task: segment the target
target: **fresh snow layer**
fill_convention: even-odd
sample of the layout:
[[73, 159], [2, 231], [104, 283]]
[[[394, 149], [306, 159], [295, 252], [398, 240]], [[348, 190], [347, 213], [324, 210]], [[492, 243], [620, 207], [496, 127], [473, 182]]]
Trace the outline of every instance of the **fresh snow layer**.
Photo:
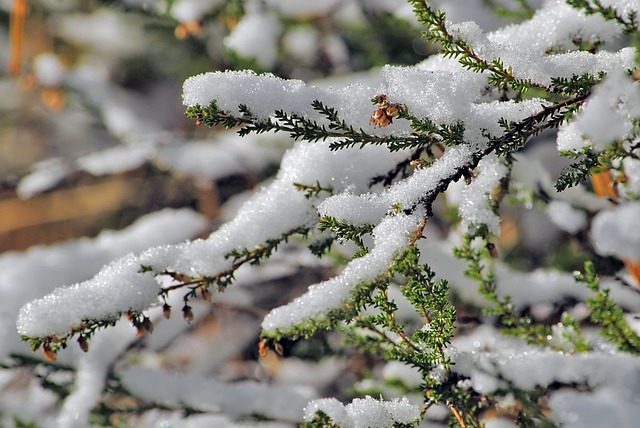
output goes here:
[[485, 158], [480, 161], [476, 170], [477, 175], [470, 184], [466, 186], [462, 191], [459, 212], [464, 224], [468, 226], [475, 226], [486, 225], [490, 233], [496, 235], [500, 235], [500, 219], [494, 211], [495, 207], [491, 206], [494, 192], [502, 179], [504, 178], [508, 171], [506, 167], [497, 160], [490, 158]]
[[618, 352], [600, 339], [595, 339], [594, 349], [587, 354], [567, 352], [563, 353], [528, 345], [520, 339], [505, 337], [492, 327], [483, 326], [475, 329], [472, 334], [454, 339], [450, 353], [458, 373], [469, 377], [472, 388], [479, 393], [490, 394], [508, 385], [526, 391], [532, 391], [537, 387], [546, 388], [553, 384], [584, 385], [589, 391], [579, 392], [574, 389], [561, 388], [551, 393], [549, 402], [551, 418], [560, 425], [574, 427], [601, 427], [614, 421], [614, 426], [634, 426], [634, 418], [638, 416], [637, 405], [637, 376], [640, 370], [640, 362], [636, 357]]
[[308, 404], [305, 410], [305, 420], [312, 420], [317, 411], [321, 411], [329, 416], [337, 424], [342, 428], [386, 428], [392, 426], [396, 423], [403, 424], [412, 424], [420, 419], [420, 406], [410, 403], [406, 397], [389, 401], [377, 400], [369, 396], [363, 398], [357, 398], [345, 406], [334, 398], [328, 398], [315, 400]]
[[[366, 188], [371, 177], [388, 170], [405, 157], [403, 153], [389, 154], [385, 147], [372, 146], [350, 149], [346, 152], [333, 152], [328, 149], [329, 141], [315, 144], [298, 144], [283, 157], [280, 171], [273, 182], [256, 193], [241, 208], [234, 219], [220, 228], [207, 239], [171, 246], [154, 247], [138, 254], [129, 254], [104, 266], [94, 278], [69, 286], [57, 289], [52, 293], [23, 307], [18, 318], [19, 333], [34, 337], [67, 333], [83, 319], [89, 318], [110, 320], [129, 310], [143, 310], [156, 303], [160, 287], [154, 275], [165, 270], [176, 271], [198, 277], [217, 274], [231, 266], [232, 260], [224, 258], [229, 252], [257, 246], [300, 228], [313, 224], [317, 218], [312, 199], [308, 199], [293, 186], [295, 182], [314, 184], [318, 179], [323, 186], [332, 186], [337, 192], [348, 188], [361, 193]], [[141, 272], [142, 265], [154, 267], [154, 272]], [[366, 162], [369, 168], [359, 167]]]
[[636, 224], [640, 216], [640, 203], [635, 202], [624, 204], [598, 213], [593, 220], [591, 231], [591, 236], [597, 252], [604, 255], [614, 255], [620, 257], [625, 257], [634, 261], [640, 259], [640, 228], [628, 226]]
[[406, 246], [418, 227], [419, 221], [418, 216], [398, 214], [386, 217], [373, 229], [374, 246], [368, 254], [353, 260], [348, 264], [341, 274], [329, 280], [311, 286], [307, 292], [288, 304], [272, 310], [264, 319], [262, 326], [265, 331], [286, 331], [298, 324], [308, 320], [320, 318], [327, 315], [331, 310], [340, 308], [351, 296], [356, 287], [363, 282], [373, 280], [387, 270], [391, 265], [394, 256]]

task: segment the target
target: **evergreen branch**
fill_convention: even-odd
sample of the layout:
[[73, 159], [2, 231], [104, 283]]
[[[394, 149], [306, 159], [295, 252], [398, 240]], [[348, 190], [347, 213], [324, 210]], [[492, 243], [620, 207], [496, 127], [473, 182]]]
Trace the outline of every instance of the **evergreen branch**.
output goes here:
[[633, 10], [630, 11], [624, 16], [618, 12], [616, 8], [612, 6], [604, 6], [600, 0], [567, 0], [567, 3], [571, 6], [583, 10], [587, 15], [599, 14], [606, 20], [615, 21], [623, 27], [625, 33], [629, 34], [638, 32], [639, 26], [638, 13]]
[[[518, 315], [515, 307], [511, 302], [510, 295], [498, 296], [497, 285], [494, 274], [490, 267], [492, 260], [490, 245], [486, 238], [486, 232], [481, 231], [478, 235], [465, 234], [463, 243], [458, 247], [454, 249], [454, 255], [467, 263], [467, 268], [464, 273], [469, 278], [479, 284], [478, 292], [492, 305], [482, 311], [487, 315], [498, 316], [501, 325], [505, 327], [502, 331], [505, 335], [523, 338], [529, 344], [548, 348], [563, 352], [567, 351], [566, 347], [548, 340], [553, 336], [553, 331], [549, 325], [535, 324], [530, 317]], [[582, 334], [574, 319], [567, 314], [563, 319], [566, 323], [563, 336], [572, 347], [570, 351], [587, 352], [589, 348], [589, 344]], [[474, 245], [474, 240], [479, 239], [485, 242], [484, 246]]]
[[585, 157], [582, 159], [564, 168], [556, 182], [554, 187], [559, 192], [571, 187], [578, 185], [588, 179], [592, 169], [598, 165], [598, 157], [592, 150], [586, 150], [584, 153]]
[[362, 147], [369, 144], [378, 145], [385, 145], [392, 151], [429, 146], [438, 142], [435, 137], [428, 135], [413, 134], [402, 136], [388, 136], [380, 137], [372, 135], [361, 129], [356, 129], [339, 118], [336, 110], [326, 106], [316, 99], [312, 104], [315, 109], [328, 120], [328, 125], [322, 125], [317, 122], [296, 114], [290, 114], [280, 110], [274, 111], [274, 118], [261, 120], [255, 117], [246, 105], [239, 105], [240, 115], [236, 116], [219, 108], [214, 100], [207, 108], [198, 105], [187, 108], [186, 116], [196, 120], [196, 125], [203, 124], [210, 126], [222, 125], [226, 128], [233, 128], [239, 126], [238, 135], [243, 136], [253, 133], [259, 134], [267, 132], [285, 132], [294, 140], [303, 140], [311, 142], [323, 141], [329, 138], [336, 138], [341, 140], [330, 144], [330, 150], [338, 150], [358, 146]]
[[[159, 290], [158, 296], [164, 300], [163, 311], [166, 318], [170, 317], [172, 308], [166, 301], [168, 294], [177, 289], [188, 288], [189, 290], [183, 297], [182, 316], [188, 322], [193, 321], [194, 317], [191, 307], [188, 303], [191, 298], [196, 298], [199, 294], [205, 300], [210, 302], [213, 298], [209, 288], [215, 284], [220, 292], [222, 291], [235, 280], [235, 272], [244, 264], [258, 265], [263, 260], [269, 258], [282, 242], [286, 242], [289, 236], [296, 234], [305, 234], [309, 231], [304, 228], [296, 228], [284, 234], [279, 238], [271, 239], [253, 249], [233, 250], [224, 257], [233, 259], [232, 266], [214, 276], [195, 278], [175, 272], [164, 271], [157, 274], [169, 276], [180, 283]], [[127, 317], [140, 336], [153, 332], [154, 327], [152, 321], [142, 312], [127, 310], [129, 311], [118, 312], [105, 319], [85, 319], [81, 321], [80, 325], [73, 327], [70, 332], [64, 335], [52, 335], [44, 337], [37, 337], [21, 336], [22, 340], [28, 342], [34, 352], [41, 348], [46, 358], [51, 361], [55, 361], [57, 352], [66, 348], [72, 338], [77, 337], [78, 344], [83, 351], [87, 352], [89, 348], [89, 341], [96, 332], [101, 329], [114, 326], [123, 315]], [[154, 271], [153, 267], [142, 265], [140, 272], [150, 272]]]
[[[560, 125], [567, 114], [578, 109], [587, 96], [579, 96], [566, 99], [550, 106], [543, 106], [541, 111], [519, 122], [511, 122], [501, 121], [506, 132], [500, 137], [490, 138], [489, 144], [485, 148], [474, 153], [466, 164], [461, 166], [450, 176], [440, 178], [435, 186], [425, 194], [417, 204], [424, 206], [428, 217], [432, 217], [432, 205], [438, 195], [444, 192], [451, 183], [470, 176], [470, 172], [476, 168], [480, 160], [494, 152], [503, 156], [507, 156], [520, 149], [534, 136], [546, 129], [554, 128]], [[404, 207], [410, 211], [416, 207]]]
[[408, 0], [414, 6], [414, 12], [419, 22], [427, 28], [422, 37], [433, 43], [438, 43], [442, 46], [441, 53], [445, 58], [456, 58], [463, 67], [478, 73], [485, 71], [489, 72], [489, 83], [493, 84], [500, 88], [505, 88], [509, 87], [518, 92], [523, 92], [532, 87], [543, 87], [528, 80], [515, 78], [511, 67], [505, 67], [499, 58], [489, 60], [481, 58], [469, 45], [466, 41], [456, 36], [449, 31], [446, 25], [446, 15], [443, 11], [435, 10], [423, 0]]
[[374, 226], [369, 224], [360, 226], [356, 226], [345, 222], [342, 222], [333, 217], [325, 216], [318, 221], [318, 230], [321, 232], [328, 230], [333, 231], [339, 239], [351, 241], [358, 246], [359, 250], [354, 256], [354, 258], [360, 257], [368, 253], [368, 249], [361, 238], [365, 235], [370, 234], [373, 230]]
[[560, 77], [553, 77], [551, 80], [550, 92], [556, 94], [569, 97], [575, 96], [579, 97], [583, 96], [587, 96], [591, 94], [593, 87], [602, 81], [606, 74], [605, 72], [600, 72], [595, 76], [590, 74], [574, 75], [570, 78]]
[[636, 332], [631, 328], [625, 319], [623, 310], [609, 297], [610, 289], [601, 286], [598, 276], [596, 275], [593, 263], [590, 261], [585, 263], [585, 273], [578, 272], [574, 274], [575, 280], [587, 286], [590, 290], [594, 292], [594, 296], [587, 299], [586, 304], [592, 311], [591, 320], [595, 323], [601, 326], [601, 336], [616, 345], [619, 350], [635, 355], [640, 355], [640, 338]]

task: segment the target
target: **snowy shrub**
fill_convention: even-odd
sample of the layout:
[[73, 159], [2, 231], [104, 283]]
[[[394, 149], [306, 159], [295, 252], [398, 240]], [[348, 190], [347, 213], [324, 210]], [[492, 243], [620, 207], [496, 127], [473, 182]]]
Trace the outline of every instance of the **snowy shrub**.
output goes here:
[[[127, 424], [146, 426], [161, 418], [167, 426], [233, 426], [244, 418], [257, 426], [354, 427], [405, 427], [439, 423], [460, 426], [634, 426], [640, 415], [637, 405], [640, 344], [636, 311], [640, 310], [640, 230], [634, 221], [640, 213], [640, 88], [637, 83], [638, 2], [609, 0], [550, 0], [536, 6], [520, 0], [494, 9], [514, 22], [490, 31], [471, 21], [451, 21], [443, 9], [456, 10], [455, 2], [442, 2], [442, 10], [423, 0], [408, 0], [427, 40], [441, 51], [412, 66], [385, 65], [349, 84], [313, 84], [252, 71], [217, 71], [197, 75], [184, 81], [182, 100], [194, 125], [231, 129], [244, 138], [230, 146], [275, 142], [280, 134], [295, 141], [282, 157], [278, 172], [244, 201], [231, 218], [206, 238], [179, 242], [196, 234], [204, 221], [190, 211], [173, 212], [174, 227], [161, 212], [136, 224], [164, 236], [144, 250], [127, 241], [134, 229], [72, 245], [68, 254], [110, 250], [89, 259], [105, 264], [92, 278], [71, 274], [78, 260], [67, 255], [63, 261], [42, 249], [18, 260], [0, 259], [1, 263], [25, 265], [12, 282], [46, 279], [33, 268], [63, 277], [70, 285], [29, 294], [17, 316], [18, 334], [49, 361], [41, 367], [73, 366], [76, 384], [63, 403], [56, 420], [59, 426], [85, 426], [95, 404], [112, 382], [146, 403]], [[188, 324], [195, 324], [220, 301], [261, 316], [261, 332], [229, 328], [231, 338], [245, 334], [263, 359], [285, 365], [288, 355], [297, 355], [305, 385], [205, 379], [197, 371], [183, 375], [169, 372], [160, 360], [162, 347]], [[276, 0], [251, 3], [225, 43], [239, 55], [253, 58], [262, 70], [276, 67], [280, 39], [305, 62], [304, 52], [332, 39], [307, 26], [286, 37], [287, 18], [336, 12], [340, 1], [316, 1], [308, 8]], [[292, 268], [324, 272], [300, 295], [280, 284], [265, 311], [245, 285], [261, 276], [281, 277]], [[198, 170], [202, 179], [216, 176], [198, 158], [204, 147], [189, 145], [190, 151], [164, 152], [176, 170]], [[203, 2], [191, 7], [183, 0], [170, 8], [176, 19], [191, 23], [193, 14], [221, 2]], [[360, 361], [360, 378], [341, 383], [334, 363]], [[61, 82], [61, 66], [48, 56], [37, 61], [51, 81]], [[116, 359], [144, 334], [148, 339], [130, 359]], [[41, 166], [50, 177], [64, 175], [63, 166], [51, 161]], [[55, 385], [65, 383], [49, 371], [41, 377]], [[205, 359], [231, 350], [205, 349]], [[256, 150], [237, 156], [244, 161], [262, 154]], [[163, 229], [180, 229], [172, 237]], [[217, 168], [232, 167], [218, 160]]]

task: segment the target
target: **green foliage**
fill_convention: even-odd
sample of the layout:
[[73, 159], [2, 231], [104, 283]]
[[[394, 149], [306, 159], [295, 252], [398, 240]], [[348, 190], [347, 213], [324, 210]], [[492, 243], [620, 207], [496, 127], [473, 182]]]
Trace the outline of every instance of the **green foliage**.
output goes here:
[[362, 239], [364, 235], [367, 235], [371, 233], [373, 229], [373, 225], [364, 225], [358, 226], [339, 221], [333, 217], [325, 216], [319, 220], [318, 227], [319, 231], [323, 231], [330, 230], [334, 232], [339, 239], [347, 240], [353, 242], [358, 246], [359, 250], [353, 257], [360, 257], [366, 254], [368, 250]]
[[[598, 165], [598, 156], [591, 150], [585, 150], [583, 153], [585, 157], [574, 163], [564, 168], [555, 184], [555, 188], [559, 192], [580, 184], [587, 180], [593, 168]], [[565, 153], [565, 156], [572, 156], [575, 154], [569, 153]]]
[[408, 0], [414, 7], [414, 11], [418, 20], [427, 28], [423, 35], [429, 42], [440, 44], [442, 48], [441, 52], [445, 58], [449, 57], [457, 59], [463, 67], [478, 73], [485, 71], [489, 73], [489, 83], [499, 88], [509, 88], [521, 93], [534, 86], [532, 82], [515, 78], [511, 67], [505, 67], [500, 58], [485, 59], [478, 55], [465, 40], [451, 33], [446, 26], [446, 15], [443, 11], [435, 10], [423, 0]]
[[635, 11], [631, 11], [624, 16], [619, 13], [614, 6], [604, 6], [600, 0], [567, 0], [568, 4], [576, 8], [582, 9], [587, 14], [599, 14], [605, 19], [615, 21], [624, 28], [625, 33], [630, 33], [638, 32], [639, 23], [637, 14]]
[[620, 350], [635, 355], [640, 355], [640, 338], [636, 332], [631, 328], [625, 318], [623, 310], [612, 299], [609, 295], [610, 289], [601, 286], [598, 276], [596, 275], [593, 263], [589, 261], [584, 266], [584, 273], [576, 272], [574, 276], [577, 282], [582, 283], [595, 294], [586, 301], [587, 306], [592, 310], [591, 320], [602, 327], [600, 331], [602, 337], [614, 344]]

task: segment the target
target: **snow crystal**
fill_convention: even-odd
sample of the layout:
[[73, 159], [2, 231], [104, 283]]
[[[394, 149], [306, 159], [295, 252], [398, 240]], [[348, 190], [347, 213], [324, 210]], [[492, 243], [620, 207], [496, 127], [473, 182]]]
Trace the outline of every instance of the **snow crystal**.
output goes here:
[[483, 326], [474, 330], [472, 334], [454, 339], [451, 353], [457, 371], [464, 376], [469, 376], [475, 390], [489, 393], [505, 386], [505, 382], [525, 391], [531, 391], [538, 387], [545, 388], [555, 383], [586, 385], [590, 390], [581, 392], [569, 389], [560, 389], [551, 393], [549, 402], [551, 419], [562, 426], [597, 428], [612, 423], [616, 426], [633, 426], [638, 416], [636, 399], [638, 391], [637, 378], [640, 368], [640, 362], [634, 356], [618, 353], [608, 345], [601, 343], [603, 351], [593, 350], [587, 354], [562, 353], [530, 346], [520, 339], [503, 337], [494, 327]]
[[324, 398], [322, 399], [318, 399], [311, 402], [305, 407], [304, 412], [305, 414], [304, 419], [308, 421], [313, 419], [317, 412], [317, 411], [321, 411], [329, 416], [333, 422], [344, 428], [347, 428], [351, 426], [351, 422], [344, 405], [341, 402], [334, 398]]
[[468, 43], [478, 56], [490, 62], [500, 58], [505, 66], [512, 68], [514, 78], [528, 80], [546, 86], [550, 85], [552, 77], [569, 77], [587, 73], [595, 75], [600, 71], [608, 71], [618, 69], [631, 69], [634, 64], [635, 50], [631, 48], [625, 48], [615, 53], [603, 51], [593, 54], [583, 51], [577, 51], [552, 55], [534, 52], [528, 49], [506, 42], [500, 43], [493, 41], [473, 22], [467, 22], [460, 24], [453, 24], [449, 26], [450, 32]]
[[584, 139], [574, 121], [570, 123], [566, 123], [559, 127], [557, 135], [557, 147], [558, 151], [565, 151], [580, 152], [585, 146], [589, 146], [590, 142]]
[[282, 30], [279, 21], [275, 15], [263, 13], [253, 13], [245, 15], [231, 33], [225, 40], [226, 47], [234, 51], [241, 56], [255, 59], [262, 68], [266, 69], [270, 69], [274, 66], [278, 56], [278, 39]]
[[592, 221], [591, 236], [596, 250], [599, 254], [606, 255], [614, 255], [620, 257], [624, 257], [634, 260], [640, 259], [640, 228], [636, 227], [629, 227], [629, 225], [634, 225], [640, 217], [640, 203], [636, 202], [632, 202], [599, 212]]
[[411, 424], [420, 419], [420, 406], [412, 404], [405, 397], [389, 401], [379, 400], [367, 396], [363, 398], [357, 398], [345, 406], [334, 398], [320, 399], [309, 403], [305, 409], [305, 420], [312, 420], [318, 409], [331, 417], [332, 421], [338, 424], [343, 428], [383, 428], [392, 427], [394, 423]]
[[490, 233], [496, 235], [500, 235], [500, 218], [494, 213], [492, 205], [493, 193], [507, 172], [507, 168], [496, 159], [489, 158], [485, 158], [480, 161], [476, 170], [477, 174], [473, 181], [462, 190], [459, 212], [465, 224], [469, 226], [478, 226], [482, 224], [486, 225]]
[[614, 22], [605, 20], [600, 14], [586, 15], [581, 11], [568, 5], [565, 1], [557, 0], [547, 1], [542, 8], [538, 9], [532, 18], [521, 23], [507, 26], [488, 35], [489, 40], [502, 44], [510, 44], [543, 56], [548, 51], [562, 52], [576, 48], [575, 44], [582, 41], [610, 43], [622, 34], [622, 29]]
[[298, 324], [307, 320], [325, 316], [330, 310], [339, 308], [346, 302], [357, 285], [365, 281], [372, 280], [389, 268], [391, 262], [396, 253], [406, 246], [412, 233], [418, 228], [418, 220], [417, 216], [399, 215], [389, 216], [382, 220], [373, 230], [374, 248], [365, 256], [352, 260], [341, 274], [329, 280], [310, 286], [306, 293], [289, 303], [273, 310], [266, 316], [262, 324], [263, 329], [267, 331], [282, 330], [287, 330]]
[[555, 200], [549, 203], [548, 208], [548, 214], [554, 224], [561, 229], [572, 234], [578, 232], [586, 226], [587, 222], [586, 212], [573, 208], [568, 202]]
[[592, 95], [573, 122], [580, 133], [590, 138], [593, 142], [593, 146], [598, 150], [602, 150], [614, 141], [626, 137], [632, 129], [631, 119], [640, 115], [640, 89], [637, 84], [621, 71], [611, 73], [597, 86]]

